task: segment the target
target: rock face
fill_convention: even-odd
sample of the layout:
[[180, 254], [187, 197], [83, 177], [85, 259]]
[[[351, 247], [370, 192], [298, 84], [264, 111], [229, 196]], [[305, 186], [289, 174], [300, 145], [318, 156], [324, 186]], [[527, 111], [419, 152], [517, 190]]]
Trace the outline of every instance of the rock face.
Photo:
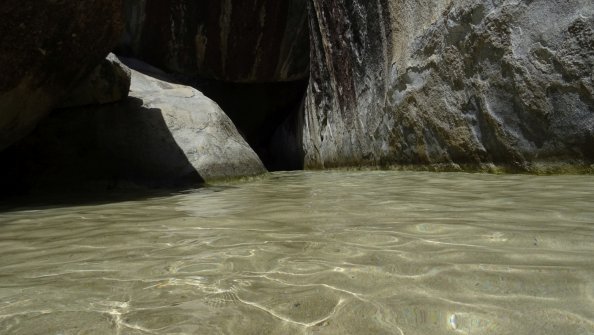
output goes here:
[[518, 170], [532, 170], [541, 162], [571, 161], [588, 164], [594, 160], [594, 4], [587, 0], [566, 1], [556, 0], [512, 1], [461, 0], [417, 1], [413, 4], [400, 0], [337, 0], [331, 1], [309, 0], [312, 50], [311, 75], [305, 106], [303, 141], [306, 167], [327, 167], [349, 165], [438, 164], [479, 166], [491, 163], [509, 166]]
[[3, 0], [0, 4], [0, 99], [0, 151], [30, 132], [40, 119], [66, 95], [77, 81], [83, 78], [96, 67], [115, 45], [120, 37], [123, 29], [122, 8], [122, 0], [68, 1]]
[[200, 76], [204, 78], [235, 82], [265, 82], [288, 81], [308, 78], [308, 38], [306, 0], [208, 0], [202, 1], [180, 0], [129, 0], [125, 4], [127, 22], [126, 35], [119, 50], [169, 72]]
[[80, 187], [102, 188], [138, 186], [159, 187], [184, 186], [218, 179], [254, 175], [265, 172], [264, 167], [254, 152], [241, 137], [230, 120], [215, 103], [193, 88], [164, 81], [154, 78], [166, 75], [139, 62], [133, 63], [148, 75], [132, 70], [132, 82], [128, 99], [119, 103], [58, 110], [52, 112], [50, 116], [40, 123], [32, 134], [0, 155], [0, 185], [4, 189], [21, 190], [57, 187], [63, 188]]

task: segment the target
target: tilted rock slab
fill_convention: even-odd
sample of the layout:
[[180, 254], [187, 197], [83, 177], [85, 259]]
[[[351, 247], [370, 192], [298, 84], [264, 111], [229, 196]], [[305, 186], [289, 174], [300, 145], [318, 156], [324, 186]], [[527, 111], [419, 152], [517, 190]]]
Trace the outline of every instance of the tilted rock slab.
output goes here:
[[[159, 110], [169, 132], [192, 166], [205, 181], [220, 179], [258, 175], [266, 171], [257, 155], [242, 137], [230, 119], [215, 102], [205, 96], [199, 91], [191, 87], [167, 82], [148, 76], [132, 69], [132, 83], [130, 93], [130, 97], [142, 100], [142, 110]], [[152, 128], [148, 124], [145, 130]]]
[[326, 167], [352, 165], [444, 164], [477, 166], [493, 163], [531, 171], [538, 163], [555, 162], [591, 163], [594, 159], [594, 2], [587, 0], [564, 1], [558, 0], [511, 1], [462, 0], [411, 1], [395, 0], [337, 0], [333, 1], [309, 0], [312, 47], [311, 78], [306, 101], [303, 139], [306, 167]]
[[141, 187], [185, 187], [216, 180], [257, 175], [266, 171], [258, 157], [240, 135], [231, 121], [214, 102], [195, 89], [155, 78], [167, 79], [164, 74], [139, 62], [132, 63], [150, 76], [131, 69], [131, 85], [129, 98], [117, 103], [56, 110], [38, 125], [32, 134], [0, 155], [0, 186], [16, 192], [57, 187], [61, 189], [77, 188], [89, 189]]

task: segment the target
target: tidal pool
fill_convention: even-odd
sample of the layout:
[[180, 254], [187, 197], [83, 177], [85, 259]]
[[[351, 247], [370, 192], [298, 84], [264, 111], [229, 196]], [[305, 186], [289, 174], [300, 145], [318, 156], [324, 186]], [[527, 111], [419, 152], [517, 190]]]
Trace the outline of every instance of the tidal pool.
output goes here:
[[106, 203], [31, 207], [26, 203], [6, 205], [0, 215], [0, 334], [431, 334], [594, 334], [594, 176], [548, 176], [402, 172], [386, 171], [358, 172], [279, 172], [251, 180], [144, 199], [122, 200]]

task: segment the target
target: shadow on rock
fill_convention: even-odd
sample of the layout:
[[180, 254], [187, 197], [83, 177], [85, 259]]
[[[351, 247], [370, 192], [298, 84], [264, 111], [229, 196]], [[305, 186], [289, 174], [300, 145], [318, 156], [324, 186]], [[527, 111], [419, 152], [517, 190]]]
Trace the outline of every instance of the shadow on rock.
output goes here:
[[58, 193], [64, 192], [103, 191], [117, 189], [140, 189], [194, 187], [203, 183], [203, 179], [189, 161], [171, 134], [160, 110], [155, 108], [144, 108], [142, 99], [131, 97], [124, 101], [114, 104], [56, 111], [38, 126], [33, 134], [7, 150], [0, 155], [1, 185], [5, 195], [27, 194], [36, 190]]
[[138, 190], [171, 189], [175, 190], [193, 188], [207, 182], [263, 174], [266, 170], [257, 155], [242, 138], [233, 124], [216, 103], [191, 87], [176, 84], [167, 78], [158, 79], [160, 73], [143, 74], [132, 69], [129, 98], [116, 103], [55, 110], [50, 116], [38, 125], [36, 130], [29, 136], [0, 154], [0, 197], [10, 197], [16, 195], [33, 195], [38, 193], [59, 194], [96, 193], [112, 190]]

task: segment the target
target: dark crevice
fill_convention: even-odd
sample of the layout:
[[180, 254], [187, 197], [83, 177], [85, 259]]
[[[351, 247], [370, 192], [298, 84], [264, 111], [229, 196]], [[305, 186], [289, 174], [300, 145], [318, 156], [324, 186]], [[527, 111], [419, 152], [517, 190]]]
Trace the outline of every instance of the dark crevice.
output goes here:
[[198, 89], [208, 97], [215, 101], [231, 119], [246, 140], [258, 155], [269, 171], [290, 170], [296, 170], [303, 169], [302, 157], [292, 157], [301, 153], [293, 147], [298, 143], [298, 138], [290, 138], [299, 135], [297, 130], [301, 105], [309, 80], [303, 80], [288, 82], [264, 83], [232, 83], [201, 79], [185, 83]]

